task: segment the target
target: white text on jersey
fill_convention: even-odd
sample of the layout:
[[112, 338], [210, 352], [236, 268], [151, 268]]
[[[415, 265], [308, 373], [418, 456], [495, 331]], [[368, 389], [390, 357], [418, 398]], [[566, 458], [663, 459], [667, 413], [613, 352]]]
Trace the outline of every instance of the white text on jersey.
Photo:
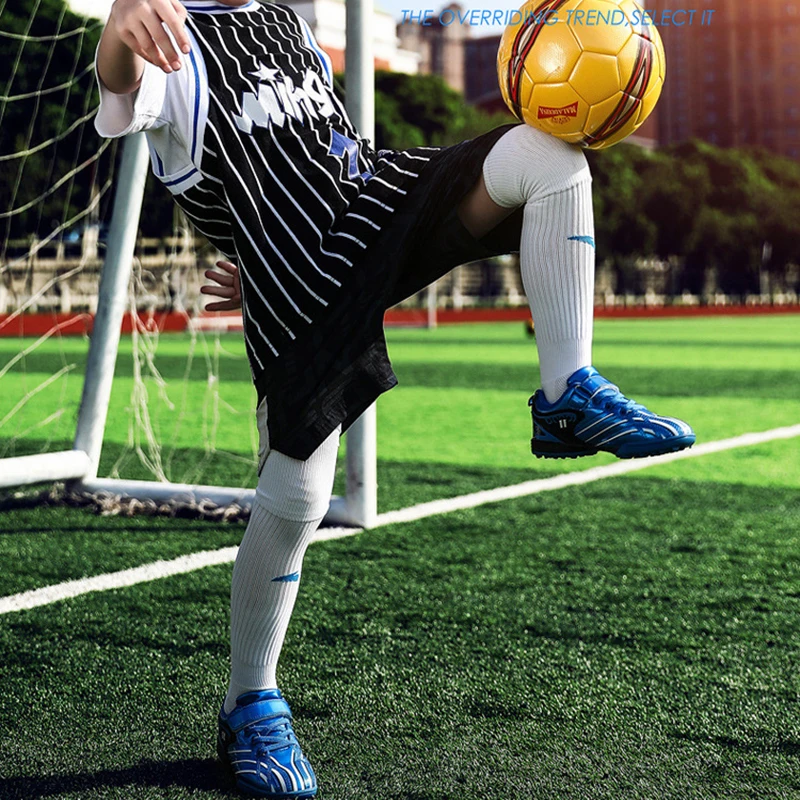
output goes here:
[[279, 127], [284, 127], [287, 116], [304, 123], [322, 117], [326, 118], [334, 115], [335, 109], [321, 77], [315, 72], [311, 70], [306, 71], [302, 86], [295, 85], [288, 76], [282, 75], [278, 71], [262, 67], [256, 74], [261, 80], [257, 95], [253, 93], [244, 93], [242, 100], [242, 115], [233, 115], [237, 126], [243, 133], [252, 134], [253, 126], [268, 127], [270, 120]]

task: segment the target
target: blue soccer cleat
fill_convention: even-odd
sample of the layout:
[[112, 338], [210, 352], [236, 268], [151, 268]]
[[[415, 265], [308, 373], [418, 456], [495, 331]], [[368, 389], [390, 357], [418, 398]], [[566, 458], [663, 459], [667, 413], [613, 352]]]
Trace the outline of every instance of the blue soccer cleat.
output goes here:
[[560, 399], [552, 404], [547, 401], [542, 391], [537, 391], [529, 402], [532, 411], [533, 423], [532, 453], [538, 457], [553, 458], [573, 458], [595, 454], [601, 451], [610, 452], [620, 458], [640, 458], [678, 451], [694, 445], [696, 437], [690, 426], [677, 419], [659, 416], [621, 394], [618, 388], [600, 375], [593, 367], [584, 367], [570, 376], [566, 390]]
[[251, 796], [275, 798], [311, 798], [317, 794], [317, 781], [312, 767], [303, 754], [292, 727], [292, 716], [289, 706], [278, 689], [246, 693], [238, 697], [236, 706], [228, 715], [222, 709], [219, 716], [218, 753], [221, 761], [230, 767], [242, 792]]

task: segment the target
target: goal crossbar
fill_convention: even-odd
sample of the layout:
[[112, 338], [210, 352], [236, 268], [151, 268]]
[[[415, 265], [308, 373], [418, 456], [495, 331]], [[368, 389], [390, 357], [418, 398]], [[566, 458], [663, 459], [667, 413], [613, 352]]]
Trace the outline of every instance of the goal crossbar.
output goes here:
[[0, 459], [0, 488], [5, 489], [50, 482], [80, 480], [84, 478], [92, 468], [87, 452], [79, 450], [63, 451]]

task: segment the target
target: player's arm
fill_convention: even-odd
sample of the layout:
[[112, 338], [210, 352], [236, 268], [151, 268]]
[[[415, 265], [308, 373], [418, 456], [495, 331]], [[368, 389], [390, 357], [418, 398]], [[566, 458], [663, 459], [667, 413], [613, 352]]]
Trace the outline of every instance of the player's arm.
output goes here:
[[97, 58], [97, 72], [104, 85], [115, 94], [129, 94], [137, 90], [141, 84], [145, 61], [158, 67], [168, 74], [181, 68], [181, 59], [164, 27], [169, 29], [178, 47], [184, 53], [189, 53], [190, 45], [185, 28], [186, 11], [177, 0], [116, 0], [101, 38]]
[[201, 293], [221, 298], [222, 300], [210, 303], [206, 306], [206, 310], [213, 311], [234, 310], [242, 307], [240, 281], [238, 268], [230, 262], [222, 260], [216, 264], [223, 272], [216, 272], [208, 269], [205, 273], [205, 277], [217, 285], [205, 285], [201, 287]]

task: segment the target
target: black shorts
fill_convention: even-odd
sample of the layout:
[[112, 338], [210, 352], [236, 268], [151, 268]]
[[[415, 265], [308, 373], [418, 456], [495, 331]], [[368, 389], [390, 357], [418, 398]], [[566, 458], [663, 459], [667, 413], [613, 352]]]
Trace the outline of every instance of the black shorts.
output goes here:
[[415, 185], [383, 231], [353, 267], [353, 278], [342, 292], [341, 301], [331, 306], [323, 318], [315, 322], [278, 370], [269, 373], [258, 383], [259, 399], [267, 398], [269, 447], [297, 459], [307, 459], [340, 423], [345, 431], [381, 394], [398, 384], [390, 363], [383, 331], [383, 316], [387, 309], [420, 290], [461, 264], [519, 250], [523, 209], [517, 210], [479, 241], [466, 230], [456, 214], [459, 203], [480, 177], [485, 158], [497, 140], [513, 126], [504, 126], [475, 139], [440, 150], [425, 167]]

